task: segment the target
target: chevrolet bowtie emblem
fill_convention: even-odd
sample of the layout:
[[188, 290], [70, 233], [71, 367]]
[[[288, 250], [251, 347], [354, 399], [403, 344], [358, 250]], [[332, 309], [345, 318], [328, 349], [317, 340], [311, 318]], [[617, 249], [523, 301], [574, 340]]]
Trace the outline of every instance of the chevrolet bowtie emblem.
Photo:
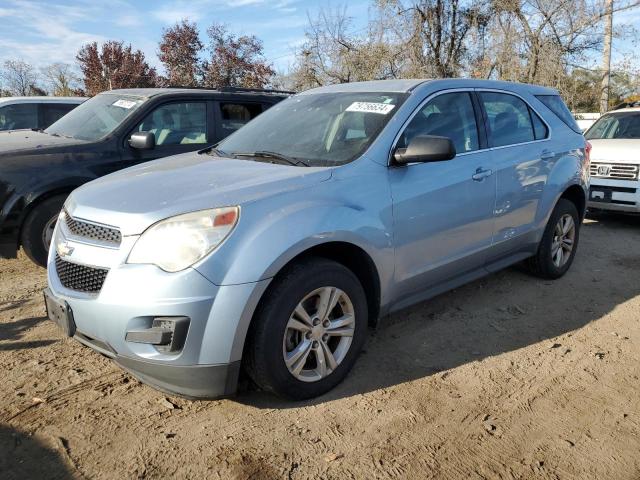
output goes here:
[[70, 256], [73, 252], [74, 250], [75, 249], [66, 242], [62, 242], [64, 243], [59, 243], [56, 248], [57, 252], [60, 257], [65, 257]]

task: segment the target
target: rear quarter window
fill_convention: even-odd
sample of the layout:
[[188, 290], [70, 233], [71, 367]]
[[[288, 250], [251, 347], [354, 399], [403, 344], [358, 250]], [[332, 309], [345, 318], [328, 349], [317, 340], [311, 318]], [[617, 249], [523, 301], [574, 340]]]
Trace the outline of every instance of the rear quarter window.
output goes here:
[[534, 95], [540, 101], [571, 129], [577, 133], [582, 133], [582, 132], [575, 119], [559, 95]]

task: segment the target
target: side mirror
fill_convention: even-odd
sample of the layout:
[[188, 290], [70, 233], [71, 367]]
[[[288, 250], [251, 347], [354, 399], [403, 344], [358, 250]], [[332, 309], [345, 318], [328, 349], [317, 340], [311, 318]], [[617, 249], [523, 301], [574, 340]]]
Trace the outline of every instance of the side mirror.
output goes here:
[[142, 150], [155, 149], [155, 137], [154, 133], [150, 132], [146, 132], [136, 132], [132, 134], [129, 140], [129, 145], [133, 148]]
[[456, 156], [456, 150], [454, 145], [450, 138], [440, 136], [418, 135], [412, 139], [407, 148], [397, 148], [393, 156], [394, 160], [397, 165], [404, 165], [416, 162], [433, 162], [451, 160]]

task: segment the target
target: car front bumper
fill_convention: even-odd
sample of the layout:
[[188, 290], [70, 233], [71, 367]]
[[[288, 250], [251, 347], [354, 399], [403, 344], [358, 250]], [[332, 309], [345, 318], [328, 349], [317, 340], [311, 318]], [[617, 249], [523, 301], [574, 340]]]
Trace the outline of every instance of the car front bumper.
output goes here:
[[[95, 265], [109, 270], [98, 293], [88, 293], [69, 289], [61, 282], [55, 262], [56, 253], [53, 248], [49, 255], [48, 276], [50, 296], [71, 311], [74, 327], [71, 333], [74, 339], [109, 357], [140, 380], [161, 390], [192, 398], [213, 398], [232, 395], [236, 388], [245, 336], [255, 308], [269, 281], [223, 286], [213, 284], [196, 270], [191, 268], [175, 273], [168, 273], [152, 265], [132, 265], [126, 263], [126, 256], [135, 239], [127, 239], [118, 251], [70, 242], [75, 251], [64, 261], [86, 266]], [[156, 345], [127, 340], [127, 332], [149, 330], [157, 318], [189, 318], [188, 329], [179, 351], [167, 352]]]
[[587, 207], [591, 209], [608, 210], [629, 213], [640, 213], [640, 181], [636, 180], [617, 180], [592, 177]]

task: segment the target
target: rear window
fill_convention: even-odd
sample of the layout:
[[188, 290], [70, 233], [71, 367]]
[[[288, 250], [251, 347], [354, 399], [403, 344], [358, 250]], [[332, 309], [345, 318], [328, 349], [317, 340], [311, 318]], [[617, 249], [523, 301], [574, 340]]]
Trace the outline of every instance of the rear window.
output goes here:
[[562, 100], [559, 95], [536, 95], [536, 98], [542, 102], [547, 107], [568, 126], [577, 133], [582, 133], [581, 130], [570, 111]]

